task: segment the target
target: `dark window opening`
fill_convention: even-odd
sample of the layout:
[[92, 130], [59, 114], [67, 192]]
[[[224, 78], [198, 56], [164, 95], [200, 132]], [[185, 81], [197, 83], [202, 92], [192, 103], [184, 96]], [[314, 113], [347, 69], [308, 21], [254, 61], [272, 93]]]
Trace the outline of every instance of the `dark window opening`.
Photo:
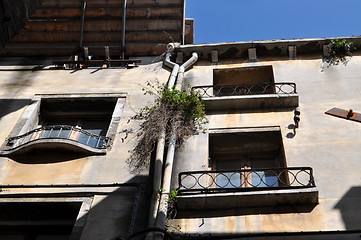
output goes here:
[[216, 171], [215, 176], [215, 187], [220, 188], [238, 188], [261, 187], [279, 187], [288, 183], [286, 174], [280, 174], [278, 169], [287, 167], [286, 166], [281, 135], [279, 131], [267, 131], [265, 132], [246, 132], [232, 133], [210, 134], [210, 144], [209, 151], [210, 161], [209, 165], [212, 171]]
[[274, 76], [272, 66], [259, 66], [255, 67], [230, 68], [222, 69], [213, 69], [213, 91], [215, 96], [245, 95], [262, 94], [268, 94], [275, 93]]
[[81, 206], [81, 203], [69, 202], [50, 202], [46, 203], [22, 202], [13, 202], [9, 203], [0, 203], [0, 240], [61, 240], [69, 239], [70, 236]]
[[44, 98], [41, 102], [39, 117], [39, 125], [43, 126], [60, 125], [68, 125], [80, 128], [99, 136], [106, 136], [111, 119], [117, 100], [117, 98], [89, 99], [76, 99], [76, 98], [63, 100], [55, 99], [49, 100]]

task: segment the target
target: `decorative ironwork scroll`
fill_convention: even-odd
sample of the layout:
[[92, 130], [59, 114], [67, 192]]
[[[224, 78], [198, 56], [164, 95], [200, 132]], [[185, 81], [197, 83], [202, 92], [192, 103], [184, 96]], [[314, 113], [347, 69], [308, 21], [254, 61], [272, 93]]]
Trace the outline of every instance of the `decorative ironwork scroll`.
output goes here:
[[188, 192], [197, 193], [218, 192], [237, 191], [247, 191], [270, 190], [281, 189], [304, 188], [315, 187], [312, 167], [293, 167], [291, 168], [263, 168], [226, 171], [197, 171], [183, 172], [179, 173], [178, 178], [179, 187], [178, 188], [179, 193], [184, 193]]

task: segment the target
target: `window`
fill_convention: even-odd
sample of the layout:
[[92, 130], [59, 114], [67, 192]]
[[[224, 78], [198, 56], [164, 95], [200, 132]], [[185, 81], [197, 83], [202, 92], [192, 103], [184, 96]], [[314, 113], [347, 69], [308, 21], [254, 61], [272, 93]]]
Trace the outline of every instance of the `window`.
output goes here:
[[222, 68], [213, 70], [213, 82], [209, 85], [193, 86], [192, 89], [199, 92], [203, 97], [205, 105], [207, 110], [216, 111], [248, 109], [260, 109], [284, 107], [298, 107], [298, 96], [296, 90], [296, 84], [291, 82], [275, 82], [272, 65], [267, 66], [240, 67], [236, 68]]
[[10, 135], [3, 147], [2, 155], [21, 154], [32, 150], [43, 149], [52, 149], [68, 150], [92, 154], [104, 154], [106, 150], [110, 148], [125, 100], [124, 94], [67, 94], [65, 95], [37, 95], [32, 105], [28, 106], [23, 115]]
[[69, 238], [81, 207], [81, 202], [2, 202], [0, 205], [1, 214], [0, 215], [0, 240], [21, 240], [28, 239], [41, 240], [45, 239], [50, 240], [64, 240]]
[[315, 186], [312, 167], [287, 167], [280, 127], [269, 127], [240, 128], [228, 129], [209, 129], [209, 151], [208, 170], [178, 172], [178, 186], [177, 209], [183, 210], [204, 209], [216, 210], [247, 207], [270, 206], [301, 204], [318, 204], [318, 192]]
[[275, 93], [274, 79], [272, 66], [259, 66], [257, 67], [228, 68], [226, 68], [213, 70], [213, 92], [215, 96], [245, 95], [260, 94], [268, 94]]
[[262, 132], [248, 132], [228, 133], [210, 134], [209, 143], [210, 168], [215, 171], [214, 176], [215, 181], [214, 183], [217, 188], [247, 188], [278, 187], [287, 184], [286, 176], [281, 169], [286, 167], [282, 143], [282, 138], [279, 131], [266, 131]]

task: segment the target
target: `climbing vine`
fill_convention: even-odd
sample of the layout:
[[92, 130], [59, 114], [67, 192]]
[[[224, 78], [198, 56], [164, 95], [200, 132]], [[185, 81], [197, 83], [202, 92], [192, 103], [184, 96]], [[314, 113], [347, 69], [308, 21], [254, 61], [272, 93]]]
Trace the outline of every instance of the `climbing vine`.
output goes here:
[[198, 92], [193, 90], [182, 92], [174, 88], [170, 88], [166, 85], [154, 84], [148, 82], [146, 88], [143, 88], [144, 95], [151, 95], [155, 97], [154, 101], [151, 105], [143, 107], [140, 111], [134, 118], [144, 120], [140, 126], [140, 130], [138, 133], [139, 142], [131, 152], [131, 155], [128, 161], [133, 171], [139, 171], [149, 164], [150, 155], [154, 148], [158, 139], [160, 138], [161, 134], [165, 132], [165, 138], [166, 142], [169, 142], [172, 135], [175, 136], [177, 146], [182, 145], [184, 141], [194, 134], [198, 132], [198, 130], [203, 130], [202, 125], [208, 122], [206, 116], [205, 109], [202, 98]]

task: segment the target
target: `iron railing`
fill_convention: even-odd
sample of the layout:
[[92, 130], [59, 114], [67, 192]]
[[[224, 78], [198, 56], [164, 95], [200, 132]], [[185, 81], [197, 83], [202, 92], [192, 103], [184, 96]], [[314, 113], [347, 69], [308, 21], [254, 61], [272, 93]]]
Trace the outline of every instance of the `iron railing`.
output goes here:
[[231, 84], [215, 85], [211, 85], [195, 86], [191, 89], [199, 92], [201, 96], [206, 97], [232, 96], [243, 95], [247, 95], [270, 94], [292, 94], [297, 93], [296, 88], [296, 84], [289, 82], [284, 82], [280, 83], [266, 83], [244, 84]]
[[109, 141], [108, 137], [99, 136], [74, 126], [64, 125], [52, 125], [50, 126], [45, 126], [34, 129], [24, 134], [17, 136], [9, 138], [7, 140], [6, 146], [12, 149], [33, 141], [40, 139], [67, 139], [82, 143], [91, 147], [99, 149], [103, 149], [107, 148], [107, 145]]
[[315, 187], [312, 168], [308, 167], [293, 167], [291, 168], [265, 168], [224, 171], [200, 171], [182, 172], [178, 174], [179, 193], [184, 193], [188, 192], [195, 193], [220, 192], [235, 191], [247, 191], [270, 190], [281, 189], [304, 188]]

